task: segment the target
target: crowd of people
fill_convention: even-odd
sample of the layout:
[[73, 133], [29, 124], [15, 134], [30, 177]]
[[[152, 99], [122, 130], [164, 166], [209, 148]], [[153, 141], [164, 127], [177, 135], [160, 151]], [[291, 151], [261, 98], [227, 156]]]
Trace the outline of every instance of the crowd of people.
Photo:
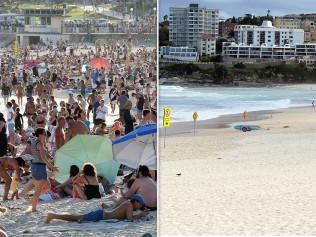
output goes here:
[[140, 18], [136, 20], [126, 21], [122, 21], [114, 23], [110, 22], [101, 22], [89, 20], [69, 20], [64, 22], [64, 30], [68, 33], [79, 33], [90, 31], [88, 32], [103, 33], [156, 33], [156, 22], [154, 18], [148, 17]]
[[[78, 134], [90, 134], [109, 137], [113, 141], [144, 125], [156, 123], [157, 92], [156, 77], [156, 50], [139, 45], [135, 40], [128, 39], [124, 40], [113, 41], [107, 44], [97, 44], [95, 48], [85, 46], [69, 47], [66, 42], [49, 43], [31, 47], [36, 51], [31, 51], [29, 47], [21, 48], [18, 56], [11, 50], [0, 54], [0, 81], [2, 101], [0, 99], [0, 176], [4, 186], [3, 201], [10, 200], [9, 193], [13, 191], [11, 199], [19, 197], [27, 198], [30, 191], [35, 190], [30, 202], [30, 211], [37, 211], [38, 202], [42, 195], [49, 194], [51, 198], [61, 198], [67, 196], [84, 200], [101, 197], [107, 195], [122, 195], [122, 200], [117, 201], [114, 211], [110, 212], [101, 210], [81, 216], [67, 216], [50, 213], [47, 217], [47, 222], [57, 219], [72, 221], [92, 221], [111, 218], [134, 220], [148, 214], [148, 210], [155, 210], [157, 205], [156, 175], [145, 166], [141, 166], [135, 174], [125, 181], [127, 190], [123, 191], [112, 184], [104, 177], [99, 175], [94, 165], [87, 160], [83, 167], [71, 166], [68, 180], [63, 183], [58, 183], [53, 176], [60, 171], [55, 165], [55, 157], [56, 151]], [[138, 209], [142, 209], [141, 214], [135, 216], [132, 211]], [[99, 60], [103, 65], [93, 65], [93, 60]], [[23, 191], [18, 190], [22, 180]], [[6, 209], [0, 206], [0, 211]]]

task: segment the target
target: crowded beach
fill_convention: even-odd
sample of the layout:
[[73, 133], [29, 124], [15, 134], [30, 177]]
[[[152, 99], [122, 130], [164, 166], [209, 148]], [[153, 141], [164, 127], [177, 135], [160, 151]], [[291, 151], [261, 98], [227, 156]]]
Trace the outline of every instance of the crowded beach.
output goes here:
[[[2, 198], [0, 208], [1, 222], [1, 236], [65, 236], [65, 234], [87, 235], [93, 233], [107, 233], [108, 236], [119, 234], [138, 236], [156, 234], [157, 185], [156, 156], [156, 118], [157, 98], [156, 69], [156, 49], [140, 43], [136, 40], [129, 38], [118, 40], [110, 40], [92, 45], [86, 44], [73, 44], [61, 41], [56, 43], [40, 41], [38, 44], [21, 47], [16, 43], [14, 47], [1, 49], [0, 56], [1, 61], [0, 76], [1, 91], [0, 108], [0, 175], [1, 179], [0, 194]], [[16, 229], [11, 223], [20, 223]]]

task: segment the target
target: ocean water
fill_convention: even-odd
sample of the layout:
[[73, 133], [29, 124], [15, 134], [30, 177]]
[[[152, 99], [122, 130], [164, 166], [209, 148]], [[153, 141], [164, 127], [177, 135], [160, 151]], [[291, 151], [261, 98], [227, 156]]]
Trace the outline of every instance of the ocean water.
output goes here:
[[303, 89], [282, 87], [262, 88], [221, 87], [192, 87], [170, 86], [161, 85], [160, 88], [160, 114], [162, 119], [163, 107], [171, 107], [172, 111], [171, 116], [172, 122], [188, 121], [192, 121], [193, 114], [196, 110], [199, 116], [198, 120], [203, 120], [215, 118], [224, 115], [241, 113], [245, 111], [275, 110], [276, 109], [303, 106], [311, 106], [312, 101], [316, 99], [316, 88]]

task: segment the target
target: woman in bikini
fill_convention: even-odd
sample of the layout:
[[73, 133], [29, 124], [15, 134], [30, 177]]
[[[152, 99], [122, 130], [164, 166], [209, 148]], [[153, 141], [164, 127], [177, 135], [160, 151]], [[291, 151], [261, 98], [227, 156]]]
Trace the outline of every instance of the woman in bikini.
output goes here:
[[97, 179], [96, 168], [90, 163], [85, 163], [82, 170], [74, 177], [73, 182], [73, 197], [80, 197], [80, 198], [85, 200], [89, 200], [93, 198], [101, 198], [101, 195], [99, 191], [99, 184]]

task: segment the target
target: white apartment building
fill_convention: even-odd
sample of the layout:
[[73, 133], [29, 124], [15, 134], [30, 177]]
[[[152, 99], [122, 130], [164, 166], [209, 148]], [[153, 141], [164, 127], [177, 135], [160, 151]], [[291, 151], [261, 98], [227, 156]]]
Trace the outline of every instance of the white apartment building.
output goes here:
[[186, 8], [176, 8], [174, 7], [170, 8], [169, 25], [169, 40], [177, 46], [198, 47], [198, 42], [203, 34], [208, 34], [217, 37], [219, 32], [219, 9], [209, 9], [199, 6], [199, 4], [191, 4]]
[[273, 46], [275, 45], [280, 46], [300, 44], [304, 42], [304, 29], [295, 29], [277, 28], [273, 26], [271, 21], [263, 21], [262, 26], [246, 25], [236, 25], [234, 30], [235, 38], [235, 43], [240, 44], [256, 46], [264, 45], [269, 46]]
[[264, 44], [259, 46], [239, 44], [228, 42], [223, 42], [223, 51], [222, 55], [228, 57], [237, 58], [260, 59], [284, 59], [282, 60], [294, 59], [309, 56], [316, 57], [316, 44], [299, 44], [293, 45], [275, 46], [271, 46]]
[[203, 34], [201, 38], [200, 38], [198, 42], [197, 49], [199, 53], [200, 56], [214, 56], [216, 53], [216, 38], [208, 34]]
[[195, 48], [185, 47], [177, 47], [161, 46], [159, 52], [159, 56], [161, 59], [165, 59], [173, 61], [189, 61], [194, 62], [198, 61], [199, 57], [198, 53]]

